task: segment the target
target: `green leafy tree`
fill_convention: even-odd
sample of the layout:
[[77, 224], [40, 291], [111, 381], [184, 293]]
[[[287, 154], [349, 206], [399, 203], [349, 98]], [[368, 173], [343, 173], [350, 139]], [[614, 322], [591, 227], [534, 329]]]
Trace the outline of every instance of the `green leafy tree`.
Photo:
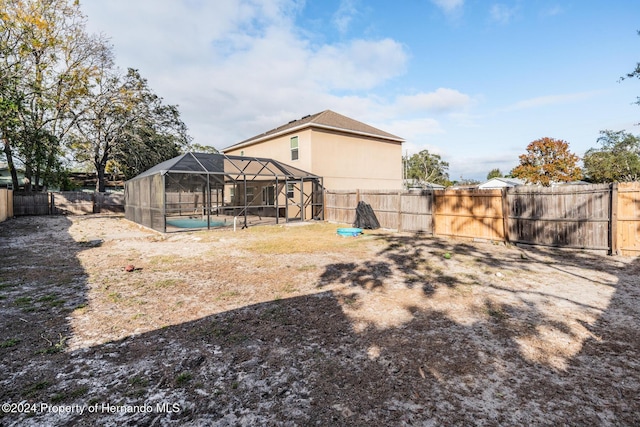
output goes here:
[[196, 143], [192, 143], [190, 149], [195, 152], [206, 153], [216, 154], [220, 152], [215, 148], [211, 146], [198, 144]]
[[494, 168], [496, 169], [492, 169], [487, 175], [487, 180], [489, 180], [493, 178], [502, 178], [503, 176], [503, 175], [499, 168]]
[[60, 167], [64, 148], [62, 143], [76, 120], [81, 114], [82, 99], [89, 95], [89, 83], [96, 70], [95, 65], [108, 46], [101, 38], [89, 36], [85, 30], [85, 16], [81, 13], [78, 1], [66, 0], [0, 0], [0, 31], [2, 43], [2, 51], [0, 67], [17, 84], [12, 88], [14, 97], [20, 104], [16, 110], [18, 123], [10, 131], [6, 123], [0, 126], [3, 130], [4, 151], [9, 160], [16, 156], [24, 166], [29, 190], [32, 183], [47, 185], [55, 179], [55, 170]]
[[185, 124], [181, 121], [178, 108], [171, 105], [164, 105], [162, 101], [149, 87], [146, 79], [142, 78], [137, 70], [129, 69], [126, 75], [122, 76], [105, 66], [94, 88], [94, 93], [84, 111], [83, 117], [76, 121], [74, 134], [70, 144], [79, 162], [90, 162], [95, 170], [97, 177], [97, 191], [102, 193], [105, 189], [106, 173], [109, 162], [112, 170], [117, 170], [127, 178], [131, 178], [154, 165], [177, 155], [188, 146], [190, 141]]
[[449, 163], [442, 160], [440, 155], [432, 154], [427, 150], [423, 150], [418, 153], [405, 160], [406, 162], [406, 177], [413, 180], [417, 183], [434, 183], [442, 185], [449, 185], [449, 180], [448, 171]]
[[627, 182], [640, 180], [640, 137], [621, 131], [604, 130], [600, 132], [601, 136], [596, 140], [601, 144], [601, 148], [591, 148], [586, 152], [583, 160], [584, 166], [584, 172], [590, 181], [597, 183], [618, 182]]
[[511, 175], [516, 178], [524, 179], [527, 183], [538, 184], [545, 186], [549, 186], [554, 182], [567, 182], [582, 179], [582, 171], [577, 165], [579, 157], [569, 151], [569, 144], [562, 140], [545, 137], [532, 142], [527, 147], [527, 152], [520, 156], [520, 164], [512, 170]]

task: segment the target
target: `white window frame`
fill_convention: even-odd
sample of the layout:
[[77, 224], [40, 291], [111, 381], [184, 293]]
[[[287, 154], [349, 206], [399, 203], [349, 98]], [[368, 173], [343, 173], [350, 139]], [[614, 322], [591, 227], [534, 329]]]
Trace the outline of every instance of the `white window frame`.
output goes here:
[[298, 136], [293, 136], [295, 137], [291, 137], [290, 142], [291, 156], [291, 160], [296, 162], [299, 158], [299, 140]]

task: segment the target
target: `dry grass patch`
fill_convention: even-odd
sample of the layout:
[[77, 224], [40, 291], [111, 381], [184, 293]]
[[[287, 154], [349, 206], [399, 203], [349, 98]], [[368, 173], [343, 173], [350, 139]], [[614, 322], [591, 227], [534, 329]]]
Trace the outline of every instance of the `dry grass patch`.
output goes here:
[[[636, 356], [640, 351], [638, 306], [640, 261], [584, 253], [455, 241], [375, 230], [355, 239], [336, 236], [337, 224], [256, 227], [237, 231], [223, 230], [157, 235], [117, 218], [97, 217], [20, 218], [0, 225], [0, 250], [10, 255], [0, 267], [0, 332], [0, 350], [4, 375], [0, 380], [0, 401], [29, 401], [80, 404], [107, 402], [147, 403], [180, 402], [179, 414], [0, 415], [1, 425], [368, 425], [640, 425], [639, 372]], [[129, 274], [122, 268], [131, 262], [137, 269]], [[45, 266], [53, 274], [36, 276]]]
[[302, 254], [337, 252], [345, 252], [356, 253], [373, 240], [373, 236], [365, 234], [358, 237], [340, 237], [336, 231], [340, 225], [324, 223], [307, 225], [283, 226], [267, 226], [250, 228], [247, 233], [252, 237], [241, 246], [254, 253], [271, 255]]

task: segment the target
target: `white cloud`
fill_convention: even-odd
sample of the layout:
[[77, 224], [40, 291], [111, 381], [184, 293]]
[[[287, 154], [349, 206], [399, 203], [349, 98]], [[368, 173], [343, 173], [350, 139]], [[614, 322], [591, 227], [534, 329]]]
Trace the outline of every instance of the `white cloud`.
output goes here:
[[559, 104], [573, 103], [586, 100], [602, 93], [598, 91], [592, 91], [590, 92], [584, 92], [568, 94], [550, 95], [537, 97], [517, 102], [503, 109], [503, 111], [513, 111], [540, 107]]
[[356, 90], [369, 89], [392, 77], [398, 76], [404, 71], [408, 57], [403, 46], [399, 43], [391, 39], [381, 40], [353, 40], [347, 44], [335, 45], [326, 45], [310, 55], [309, 73], [320, 86], [330, 90]]
[[443, 10], [447, 14], [460, 10], [464, 4], [464, 0], [431, 0], [431, 2]]
[[403, 111], [419, 111], [434, 112], [438, 113], [447, 112], [458, 110], [471, 105], [471, 97], [456, 90], [445, 88], [438, 88], [435, 92], [425, 93], [419, 93], [414, 95], [398, 97], [397, 102], [398, 108]]
[[518, 10], [517, 6], [512, 7], [502, 4], [493, 4], [490, 10], [490, 16], [492, 21], [502, 24], [508, 24], [515, 16]]
[[489, 171], [497, 167], [504, 174], [509, 173], [518, 163], [518, 153], [514, 152], [510, 152], [505, 154], [498, 154], [490, 156], [467, 156], [469, 157], [456, 156], [449, 160], [450, 164], [450, 171], [454, 171], [457, 175], [450, 174], [450, 179], [475, 179], [480, 181], [484, 181]]
[[355, 0], [342, 0], [338, 9], [333, 17], [333, 24], [341, 34], [345, 34], [349, 29], [349, 27], [353, 18], [357, 13], [357, 9], [355, 4]]
[[558, 5], [554, 5], [542, 10], [541, 15], [549, 17], [554, 16], [560, 15], [564, 13], [564, 10], [562, 6]]
[[302, 3], [293, 0], [239, 1], [226, 0], [179, 2], [167, 0], [113, 0], [109, 1], [87, 0], [81, 4], [89, 20], [89, 31], [103, 32], [110, 36], [116, 48], [117, 60], [121, 66], [139, 68], [153, 90], [168, 103], [177, 104], [195, 142], [224, 147], [306, 114], [332, 109], [344, 114], [363, 113], [359, 117], [369, 118], [382, 108], [370, 97], [335, 95], [339, 92], [354, 93], [370, 89], [404, 73], [408, 59], [406, 48], [394, 39], [356, 39], [337, 44], [314, 45], [304, 31], [295, 25], [295, 14]]

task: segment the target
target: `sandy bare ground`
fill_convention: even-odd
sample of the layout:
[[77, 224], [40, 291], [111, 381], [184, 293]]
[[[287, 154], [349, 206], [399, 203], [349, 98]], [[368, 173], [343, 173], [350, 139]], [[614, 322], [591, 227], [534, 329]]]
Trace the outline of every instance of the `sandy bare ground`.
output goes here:
[[254, 227], [247, 230], [173, 233], [167, 236], [149, 232], [117, 216], [21, 217], [0, 224], [0, 404], [0, 425], [62, 426], [67, 425], [219, 425], [343, 425], [347, 426], [432, 425], [640, 425], [640, 260], [585, 252], [458, 241], [373, 230], [358, 238], [337, 237], [335, 224]]

